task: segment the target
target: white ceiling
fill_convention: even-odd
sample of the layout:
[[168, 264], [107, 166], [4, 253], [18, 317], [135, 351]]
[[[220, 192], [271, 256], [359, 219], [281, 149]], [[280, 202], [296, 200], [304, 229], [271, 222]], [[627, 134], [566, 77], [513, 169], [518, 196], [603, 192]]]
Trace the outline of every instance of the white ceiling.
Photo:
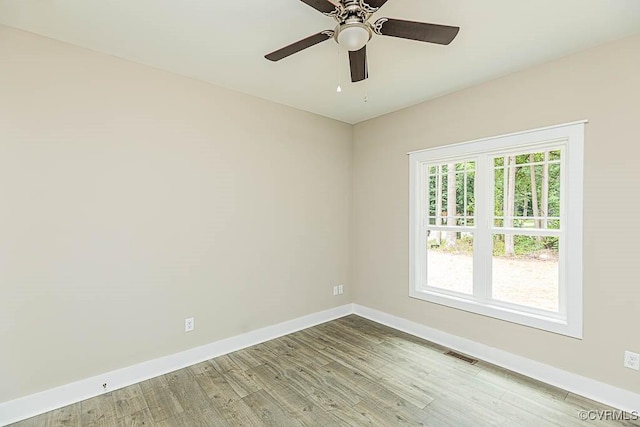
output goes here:
[[[640, 0], [390, 0], [371, 20], [382, 16], [458, 26], [462, 27], [458, 36], [449, 47], [375, 35], [368, 45], [369, 79], [360, 83], [350, 83], [347, 54], [343, 51], [338, 64], [338, 48], [332, 39], [276, 63], [263, 59], [265, 54], [312, 34], [335, 26], [335, 21], [297, 0], [0, 0], [0, 23], [194, 78], [350, 123], [356, 123], [515, 71], [602, 43], [640, 32]], [[343, 90], [341, 94], [335, 93], [339, 77]]]

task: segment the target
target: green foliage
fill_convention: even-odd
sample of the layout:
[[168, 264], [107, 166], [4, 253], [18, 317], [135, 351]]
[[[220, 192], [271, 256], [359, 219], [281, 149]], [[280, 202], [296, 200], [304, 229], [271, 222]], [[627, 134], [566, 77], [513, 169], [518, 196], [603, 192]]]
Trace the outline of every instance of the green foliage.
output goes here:
[[540, 240], [536, 239], [536, 237], [529, 236], [515, 235], [514, 238], [514, 247], [516, 255], [528, 255], [534, 252], [544, 249], [544, 246]]
[[[514, 246], [516, 257], [538, 258], [540, 254], [544, 253], [552, 257], [558, 257], [558, 237], [543, 237], [519, 235], [514, 235]], [[457, 239], [455, 245], [451, 246], [447, 246], [444, 242], [439, 246], [433, 246], [429, 249], [441, 252], [460, 254], [473, 254], [473, 237], [457, 233]], [[493, 249], [492, 254], [496, 257], [501, 257], [505, 256], [505, 243], [503, 234], [493, 235]]]
[[439, 247], [434, 245], [430, 246], [430, 250], [435, 250], [441, 252], [459, 254], [473, 254], [473, 238], [468, 235], [464, 235], [461, 233], [456, 233], [456, 240], [455, 245], [451, 246], [447, 245], [443, 235], [442, 243]]
[[542, 243], [545, 249], [550, 250], [557, 252], [559, 248], [559, 241], [558, 237], [554, 237], [548, 236], [542, 238]]
[[[545, 237], [518, 235], [514, 235], [514, 250], [517, 257], [536, 257], [538, 253], [544, 252], [549, 254], [550, 256], [557, 257], [558, 253], [558, 238], [549, 236]], [[493, 256], [505, 256], [505, 249], [504, 234], [493, 236]]]

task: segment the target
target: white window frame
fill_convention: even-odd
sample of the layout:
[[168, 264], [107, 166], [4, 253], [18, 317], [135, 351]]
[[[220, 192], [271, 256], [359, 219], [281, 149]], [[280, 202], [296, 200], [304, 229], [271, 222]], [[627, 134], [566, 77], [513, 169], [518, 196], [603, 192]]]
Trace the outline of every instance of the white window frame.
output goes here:
[[[410, 165], [410, 255], [409, 296], [426, 301], [576, 338], [582, 338], [583, 300], [582, 296], [583, 208], [584, 128], [587, 120], [570, 123], [417, 151], [408, 153]], [[489, 244], [492, 233], [504, 234], [504, 229], [493, 225], [493, 163], [489, 161], [492, 156], [504, 154], [519, 154], [552, 147], [562, 149], [560, 228], [561, 242], [559, 256], [559, 311], [556, 313], [490, 299], [492, 249]], [[473, 296], [426, 286], [427, 248], [425, 214], [426, 207], [425, 196], [428, 186], [423, 174], [427, 164], [455, 162], [453, 161], [476, 160], [475, 185], [475, 198], [476, 204], [474, 225], [470, 227], [474, 233]], [[514, 234], [526, 234], [526, 229], [508, 229]]]

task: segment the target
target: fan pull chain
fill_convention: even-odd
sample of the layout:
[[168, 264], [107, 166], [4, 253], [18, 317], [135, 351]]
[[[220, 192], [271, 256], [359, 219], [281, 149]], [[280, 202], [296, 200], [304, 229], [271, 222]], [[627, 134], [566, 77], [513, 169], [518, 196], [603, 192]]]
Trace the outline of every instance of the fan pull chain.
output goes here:
[[368, 103], [369, 82], [369, 78], [366, 78], [364, 82], [364, 90], [365, 92], [363, 101], [364, 103]]
[[338, 63], [337, 70], [337, 77], [338, 85], [336, 91], [337, 93], [341, 93], [342, 91], [340, 77], [341, 58], [341, 54], [340, 47], [341, 46], [337, 45], [338, 58], [337, 65]]
[[367, 103], [368, 101], [368, 91], [369, 87], [368, 80], [370, 79], [365, 79], [365, 91], [364, 100], [363, 98], [364, 103]]

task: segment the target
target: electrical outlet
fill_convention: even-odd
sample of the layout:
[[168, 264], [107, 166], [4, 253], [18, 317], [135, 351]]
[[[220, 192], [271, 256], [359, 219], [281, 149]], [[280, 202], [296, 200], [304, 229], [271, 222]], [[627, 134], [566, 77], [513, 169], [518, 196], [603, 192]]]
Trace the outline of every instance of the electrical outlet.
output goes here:
[[185, 332], [189, 332], [194, 330], [194, 318], [193, 317], [185, 319]]
[[640, 370], [640, 354], [628, 351], [625, 351], [624, 364], [625, 367], [636, 370]]
[[339, 294], [343, 294], [344, 292], [344, 287], [343, 285], [339, 285], [338, 288], [338, 292]]

